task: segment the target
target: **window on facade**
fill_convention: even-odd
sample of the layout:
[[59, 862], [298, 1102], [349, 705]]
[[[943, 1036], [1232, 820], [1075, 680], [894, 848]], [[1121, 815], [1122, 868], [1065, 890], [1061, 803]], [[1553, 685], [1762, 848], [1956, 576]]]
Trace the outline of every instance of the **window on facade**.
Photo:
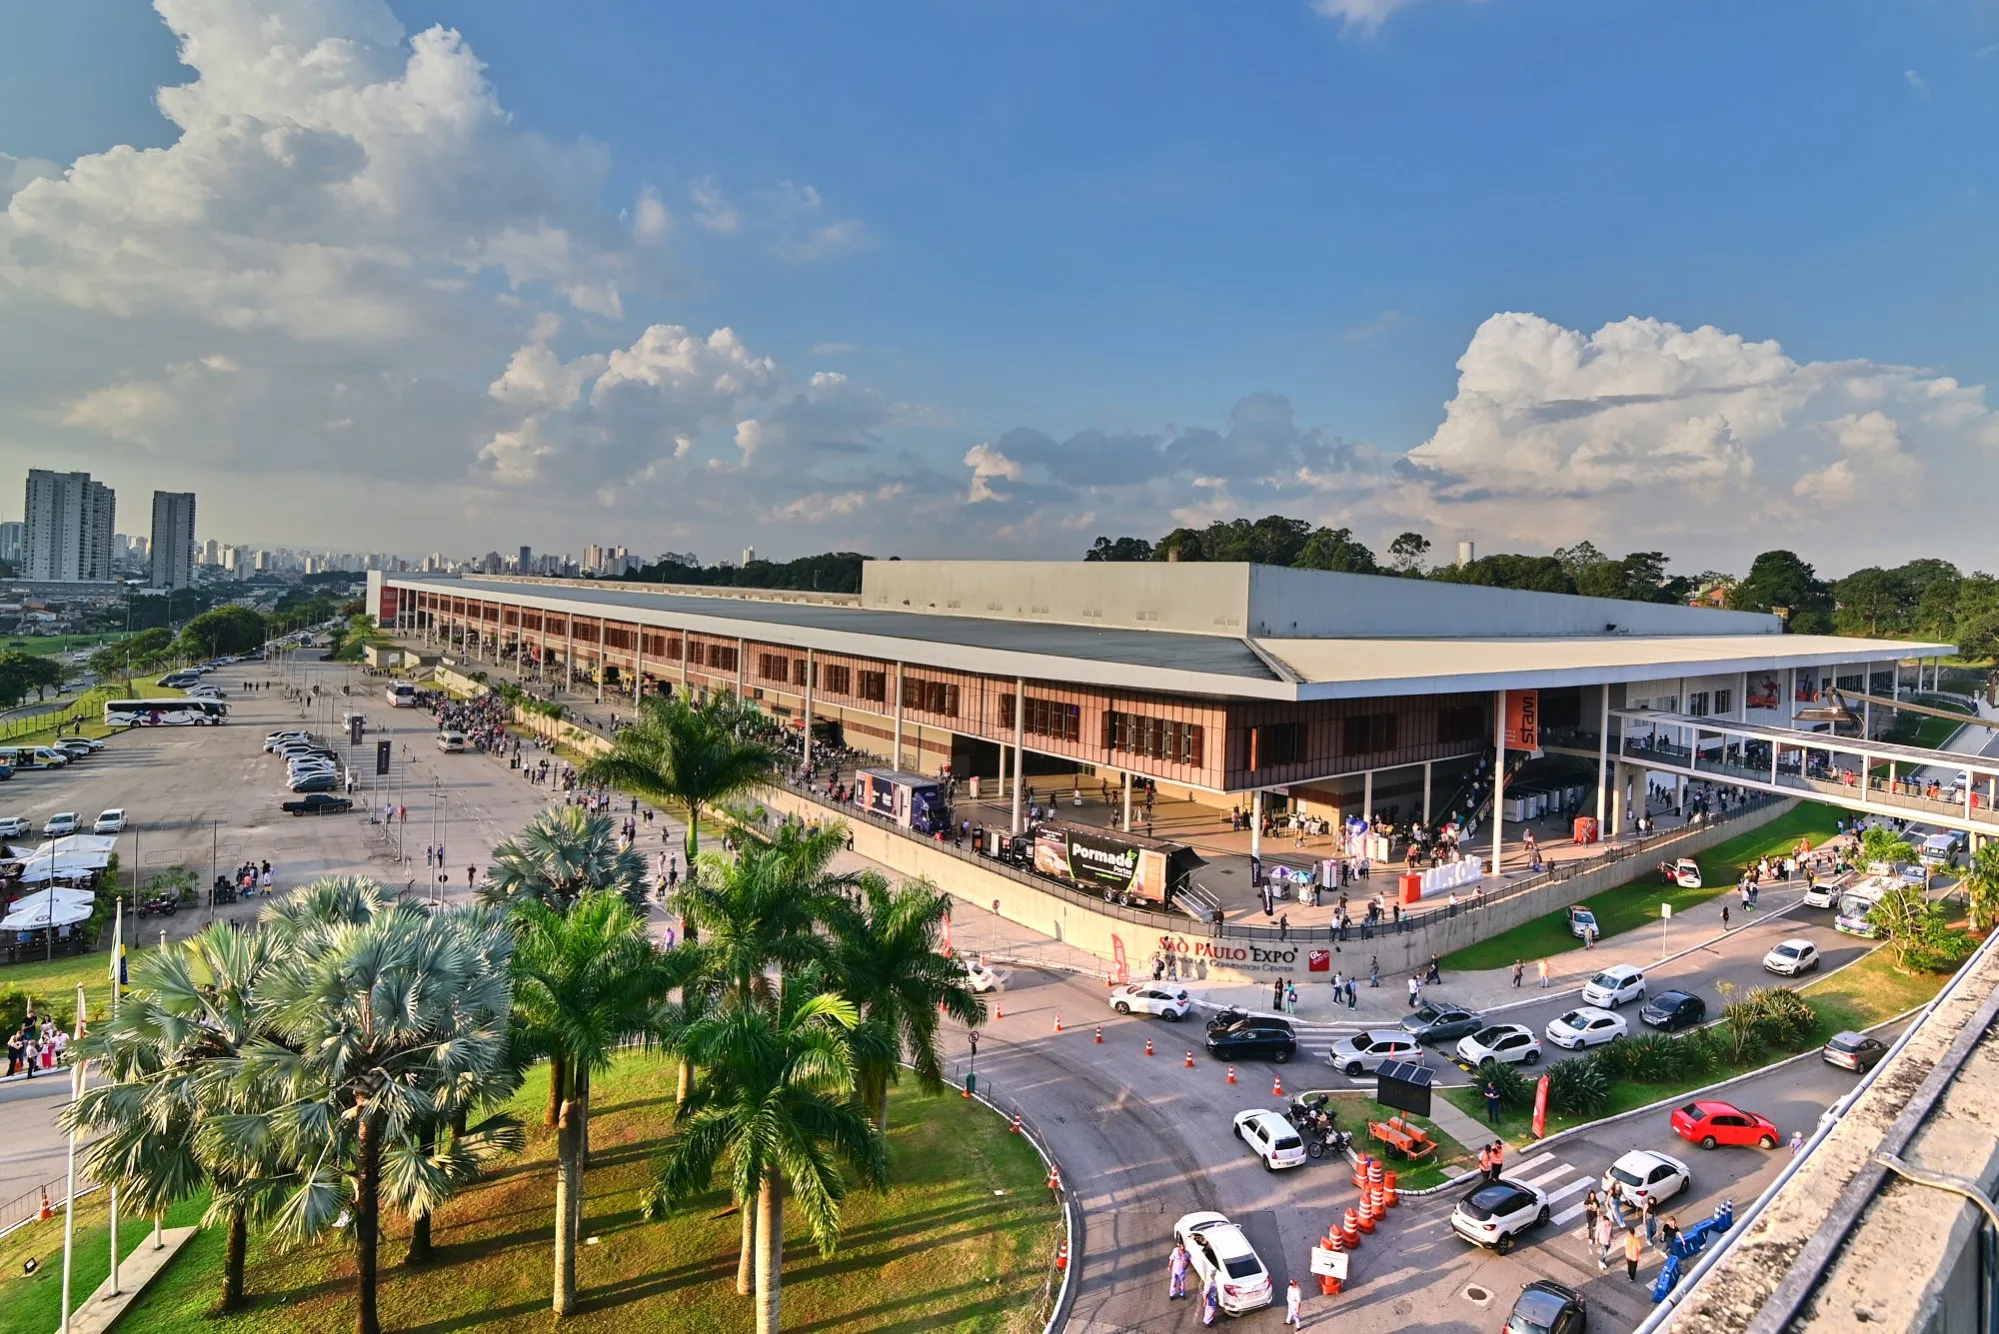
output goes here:
[[851, 694], [852, 672], [848, 666], [829, 664], [822, 667], [819, 674], [818, 688], [829, 693], [844, 695]]
[[1709, 712], [1709, 692], [1692, 692], [1687, 697], [1687, 712], [1689, 716], [1698, 717], [1707, 717]]
[[887, 702], [888, 673], [881, 671], [862, 670], [859, 674], [860, 689], [859, 694], [863, 700], [881, 703]]
[[1486, 716], [1483, 710], [1475, 706], [1458, 705], [1441, 708], [1438, 712], [1438, 724], [1437, 739], [1440, 744], [1454, 744], [1484, 740], [1486, 729]]
[[904, 680], [903, 695], [905, 708], [920, 710], [947, 717], [957, 717], [959, 713], [959, 686], [952, 684], [910, 678]]
[[1301, 722], [1261, 725], [1251, 730], [1250, 767], [1252, 771], [1299, 763], [1306, 757], [1307, 726]]
[[738, 667], [738, 651], [735, 647], [711, 644], [707, 646], [707, 663], [710, 668], [726, 672], [734, 672]]
[[1343, 754], [1354, 755], [1383, 752], [1396, 749], [1399, 718], [1392, 714], [1350, 716], [1343, 720]]
[[1157, 718], [1129, 712], [1109, 712], [1104, 715], [1103, 742], [1105, 750], [1153, 759], [1166, 763], [1197, 766], [1205, 763], [1204, 732], [1201, 725]]
[[794, 685], [802, 687], [808, 684], [808, 664], [805, 658], [791, 659], [792, 681]]
[[764, 679], [784, 684], [789, 682], [791, 673], [790, 660], [785, 655], [761, 652], [758, 656], [758, 675]]
[[1722, 689], [1714, 692], [1714, 711], [1717, 716], [1727, 715], [1733, 711], [1732, 689]]
[[[1028, 696], [1025, 700], [1022, 724], [1025, 733], [1059, 740], [1076, 741], [1080, 739], [1080, 706], [1051, 700]], [[1013, 719], [1015, 703], [1013, 694], [1000, 695], [1000, 715], [1003, 723], [1010, 725]]]

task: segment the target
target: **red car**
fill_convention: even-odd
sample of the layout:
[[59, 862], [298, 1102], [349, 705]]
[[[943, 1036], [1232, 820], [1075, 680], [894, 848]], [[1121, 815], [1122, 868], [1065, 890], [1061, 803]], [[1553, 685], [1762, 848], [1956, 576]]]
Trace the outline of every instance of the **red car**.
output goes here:
[[1704, 1100], [1690, 1103], [1674, 1110], [1671, 1117], [1672, 1127], [1681, 1137], [1708, 1150], [1720, 1145], [1752, 1146], [1773, 1149], [1782, 1139], [1781, 1132], [1773, 1122], [1758, 1114], [1742, 1110], [1727, 1102]]

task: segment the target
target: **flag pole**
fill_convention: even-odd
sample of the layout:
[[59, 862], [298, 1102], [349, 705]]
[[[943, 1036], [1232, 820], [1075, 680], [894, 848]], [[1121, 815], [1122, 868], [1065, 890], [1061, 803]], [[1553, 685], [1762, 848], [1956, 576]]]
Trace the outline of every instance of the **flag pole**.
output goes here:
[[[118, 1012], [120, 995], [124, 984], [124, 949], [122, 935], [122, 914], [123, 900], [116, 900], [114, 923], [114, 946], [111, 959], [111, 989], [110, 1012], [114, 1020]], [[108, 1189], [110, 1260], [110, 1296], [120, 1295], [120, 1253], [118, 1231], [118, 1187], [114, 1178]]]
[[[59, 1334], [70, 1334], [71, 1286], [75, 1232], [77, 1130], [72, 1128], [68, 1136], [64, 1240]], [[85, 1063], [78, 1059], [72, 1066], [71, 1077], [73, 1102], [83, 1096]], [[76, 1026], [78, 1039], [84, 1035], [85, 1003], [84, 984], [78, 983], [76, 991]]]

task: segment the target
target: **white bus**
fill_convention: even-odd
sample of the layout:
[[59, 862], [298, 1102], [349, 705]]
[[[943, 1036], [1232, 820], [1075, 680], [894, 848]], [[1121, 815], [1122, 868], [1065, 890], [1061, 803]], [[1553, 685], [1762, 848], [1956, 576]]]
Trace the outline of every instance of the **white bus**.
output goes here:
[[114, 699], [105, 701], [104, 720], [106, 727], [127, 728], [144, 726], [219, 725], [227, 719], [228, 705], [222, 701], [187, 697], [153, 699]]
[[1875, 875], [1865, 878], [1840, 892], [1834, 926], [1841, 932], [1868, 938], [1879, 938], [1883, 933], [1881, 928], [1867, 921], [1868, 914], [1891, 891], [1902, 887], [1900, 881], [1892, 877]]
[[387, 701], [391, 707], [404, 708], [416, 707], [417, 702], [415, 686], [407, 682], [396, 682], [389, 685], [385, 692]]

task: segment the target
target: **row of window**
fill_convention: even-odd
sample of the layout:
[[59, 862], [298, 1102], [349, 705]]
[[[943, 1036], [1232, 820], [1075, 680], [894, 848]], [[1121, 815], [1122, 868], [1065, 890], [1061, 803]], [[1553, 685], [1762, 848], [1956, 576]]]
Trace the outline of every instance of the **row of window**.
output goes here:
[[[1023, 730], [1026, 734], [1073, 742], [1080, 740], [1080, 705], [1029, 696], [1025, 696], [1021, 709]], [[1002, 730], [1012, 727], [1015, 719], [1015, 697], [1010, 693], [1000, 695], [997, 722]]]
[[1103, 716], [1103, 747], [1107, 752], [1131, 754], [1172, 763], [1197, 766], [1204, 763], [1204, 730], [1201, 725], [1125, 712], [1106, 712]]

